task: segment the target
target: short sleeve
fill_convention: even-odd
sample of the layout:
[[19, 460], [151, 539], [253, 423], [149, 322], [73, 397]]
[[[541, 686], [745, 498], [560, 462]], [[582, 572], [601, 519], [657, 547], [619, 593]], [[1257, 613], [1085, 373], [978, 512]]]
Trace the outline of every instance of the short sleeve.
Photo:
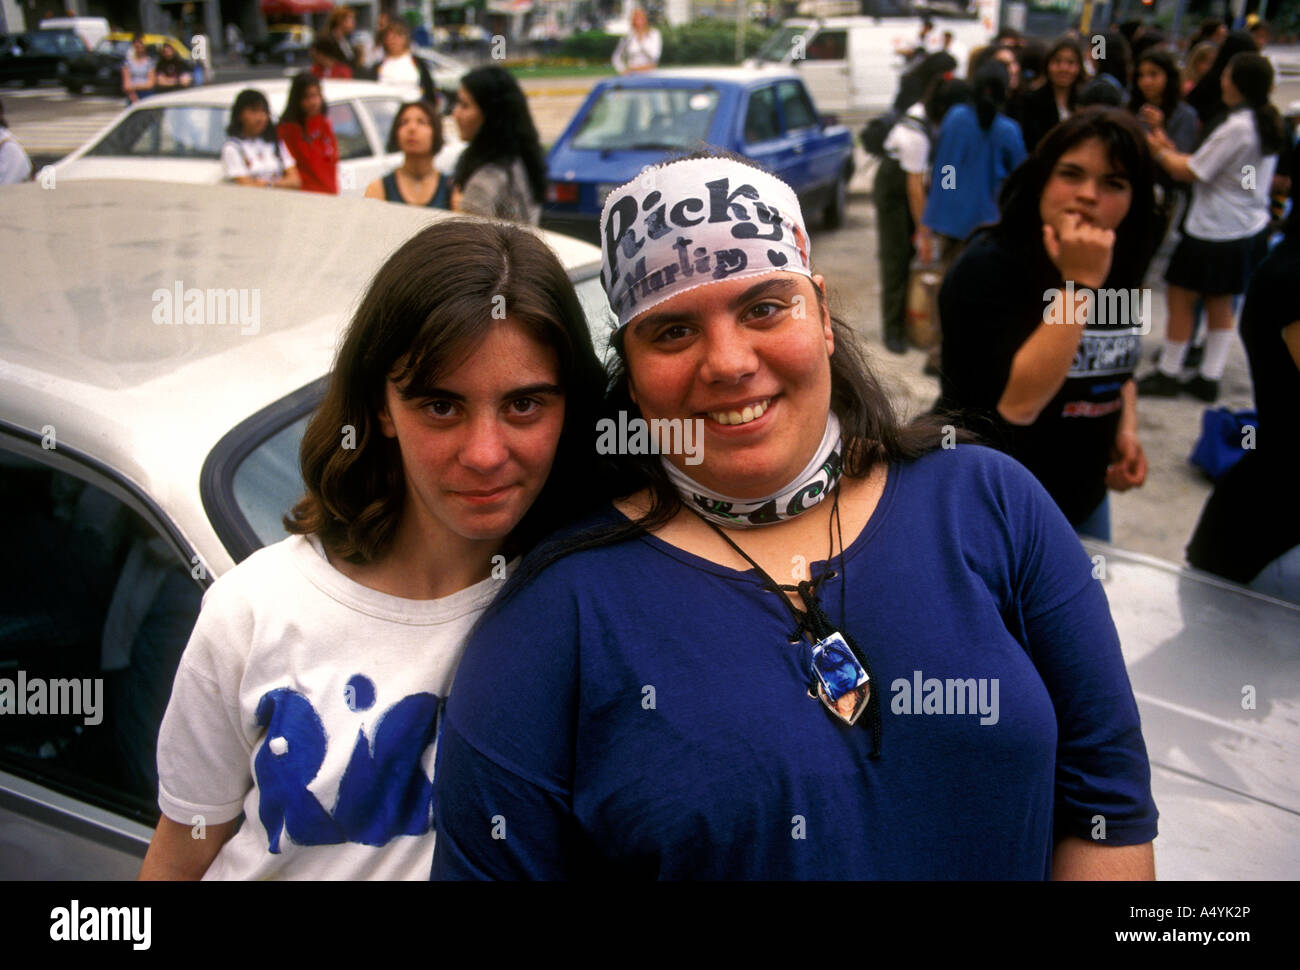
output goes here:
[[438, 834], [431, 877], [446, 880], [505, 879], [562, 879], [572, 876], [576, 833], [572, 804], [579, 626], [573, 586], [561, 578], [573, 561], [565, 559], [487, 612], [470, 639], [448, 701], [435, 764], [434, 820]]
[[1149, 763], [1136, 705], [1117, 634], [1101, 583], [1094, 575], [1090, 558], [1057, 505], [1028, 471], [1006, 459], [1006, 502], [1018, 552], [1015, 581], [1016, 607], [1008, 624], [1026, 646], [1055, 708], [1058, 731], [1054, 807], [1056, 837], [1072, 836], [1097, 841], [1096, 833], [1103, 832], [1107, 845], [1139, 845], [1156, 838], [1158, 815], [1151, 792]]
[[1188, 161], [1188, 167], [1200, 182], [1212, 181], [1218, 173], [1235, 158], [1240, 149], [1240, 130], [1230, 120], [1222, 124], [1209, 135]]
[[232, 141], [227, 141], [223, 146], [221, 152], [221, 159], [226, 179], [233, 179], [250, 176], [250, 170], [244, 158], [237, 145]]
[[210, 589], [177, 671], [169, 703], [158, 733], [159, 808], [169, 819], [191, 825], [194, 815], [201, 815], [209, 825], [230, 820], [239, 815], [252, 782], [249, 761], [252, 748], [242, 728], [238, 702], [239, 683], [252, 626], [243, 622], [235, 598], [216, 588]]
[[927, 136], [910, 124], [901, 122], [894, 127], [887, 141], [886, 148], [894, 148], [900, 166], [904, 172], [914, 174], [923, 174], [927, 171], [930, 142]]

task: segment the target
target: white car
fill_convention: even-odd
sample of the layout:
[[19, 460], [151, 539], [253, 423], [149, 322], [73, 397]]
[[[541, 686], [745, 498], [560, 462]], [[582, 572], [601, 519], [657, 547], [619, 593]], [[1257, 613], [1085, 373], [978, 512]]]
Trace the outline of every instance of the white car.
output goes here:
[[[6, 552], [0, 559], [0, 678], [11, 683], [102, 682], [98, 705], [91, 689], [78, 690], [73, 715], [11, 710], [0, 717], [0, 879], [134, 879], [157, 820], [155, 751], [158, 726], [205, 587], [252, 551], [285, 536], [279, 518], [301, 494], [297, 449], [308, 416], [320, 399], [341, 332], [378, 266], [407, 238], [448, 212], [362, 199], [323, 199], [302, 193], [251, 191], [242, 187], [88, 181], [59, 184], [54, 192], [33, 184], [1, 187], [0, 336], [0, 504]], [[605, 332], [608, 310], [599, 281], [600, 250], [582, 242], [538, 230], [569, 272], [595, 330]]]
[[[284, 110], [291, 82], [285, 78], [221, 84], [156, 95], [128, 108], [88, 142], [52, 166], [57, 184], [65, 180], [118, 179], [192, 183], [220, 183], [224, 177], [220, 156], [233, 103], [239, 92], [250, 86], [261, 91], [268, 99], [274, 122]], [[406, 90], [374, 82], [326, 79], [321, 84], [339, 146], [339, 186], [341, 195], [360, 196], [370, 182], [399, 167], [403, 154], [387, 151], [387, 139], [398, 107], [411, 96]], [[444, 125], [445, 147], [434, 162], [441, 172], [452, 171], [463, 145], [451, 124]]]

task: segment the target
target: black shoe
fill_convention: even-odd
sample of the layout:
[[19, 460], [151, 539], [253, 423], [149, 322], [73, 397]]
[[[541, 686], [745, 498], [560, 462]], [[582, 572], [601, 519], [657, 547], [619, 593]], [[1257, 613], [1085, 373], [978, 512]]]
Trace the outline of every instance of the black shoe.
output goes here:
[[1189, 380], [1185, 386], [1186, 390], [1193, 396], [1204, 402], [1213, 404], [1218, 401], [1220, 384], [1219, 380], [1210, 380], [1198, 374]]
[[1145, 397], [1156, 397], [1173, 398], [1179, 396], [1183, 387], [1177, 378], [1157, 370], [1146, 377], [1137, 382], [1138, 393]]
[[1204, 350], [1204, 345], [1188, 347], [1184, 356], [1183, 367], [1189, 369], [1194, 370], [1198, 368], [1203, 360]]
[[905, 354], [908, 348], [907, 343], [903, 335], [891, 332], [886, 334], [884, 338], [884, 345], [886, 349], [895, 354]]

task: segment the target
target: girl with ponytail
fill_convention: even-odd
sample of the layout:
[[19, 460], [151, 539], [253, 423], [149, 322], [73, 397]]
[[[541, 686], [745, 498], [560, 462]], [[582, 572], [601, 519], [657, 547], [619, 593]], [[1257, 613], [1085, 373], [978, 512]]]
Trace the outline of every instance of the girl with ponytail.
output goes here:
[[[1141, 393], [1172, 398], [1184, 389], [1208, 403], [1217, 400], [1219, 383], [1233, 339], [1233, 297], [1244, 292], [1252, 268], [1262, 258], [1267, 240], [1269, 217], [1269, 190], [1283, 140], [1281, 117], [1269, 101], [1274, 72], [1269, 60], [1256, 53], [1238, 53], [1228, 63], [1221, 76], [1221, 96], [1229, 113], [1211, 129], [1194, 155], [1180, 154], [1163, 128], [1155, 128], [1147, 135], [1156, 161], [1175, 179], [1192, 183], [1192, 197], [1181, 240], [1164, 275], [1168, 285], [1168, 319], [1166, 335], [1157, 371], [1138, 384]], [[1208, 319], [1207, 347], [1198, 374], [1184, 385], [1178, 379], [1191, 328], [1196, 297], [1203, 299]]]

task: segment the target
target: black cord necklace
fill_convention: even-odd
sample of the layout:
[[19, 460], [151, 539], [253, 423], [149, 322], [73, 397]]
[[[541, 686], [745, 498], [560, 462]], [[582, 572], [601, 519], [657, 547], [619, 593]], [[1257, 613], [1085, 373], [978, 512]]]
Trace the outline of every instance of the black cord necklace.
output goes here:
[[[714, 523], [700, 516], [727, 544], [751, 565], [764, 580], [765, 588], [776, 594], [795, 620], [797, 629], [790, 636], [791, 643], [801, 642], [805, 636], [812, 642], [812, 661], [809, 667], [808, 694], [822, 701], [828, 711], [846, 724], [853, 725], [864, 712], [870, 711], [873, 746], [871, 758], [880, 757], [882, 721], [878, 689], [871, 689], [875, 681], [867, 658], [850, 634], [832, 624], [816, 595], [817, 583], [836, 576], [836, 571], [829, 568], [833, 562], [836, 535], [839, 539], [839, 570], [841, 581], [841, 627], [846, 617], [845, 605], [847, 581], [841, 523], [838, 506], [839, 489], [836, 485], [828, 527], [828, 571], [815, 579], [804, 580], [795, 585], [778, 584], [742, 549]], [[807, 609], [802, 612], [796, 609], [787, 596], [786, 592], [797, 592]]]

